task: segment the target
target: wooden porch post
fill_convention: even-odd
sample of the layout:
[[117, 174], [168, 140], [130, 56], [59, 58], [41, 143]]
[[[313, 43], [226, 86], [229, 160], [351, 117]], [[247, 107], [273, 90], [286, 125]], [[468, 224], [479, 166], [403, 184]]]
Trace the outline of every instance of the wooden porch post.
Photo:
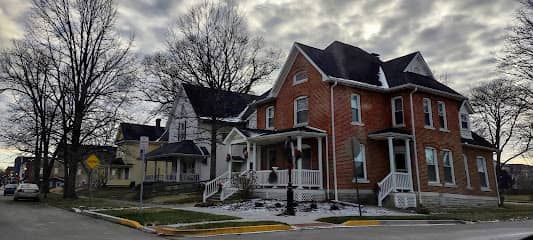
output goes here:
[[231, 143], [228, 143], [228, 153], [230, 160], [229, 158], [228, 165], [228, 172], [230, 177], [231, 177], [232, 167], [232, 147]]
[[176, 162], [175, 167], [176, 167], [175, 170], [175, 181], [178, 182], [181, 180], [180, 177], [180, 168], [181, 162], [177, 157], [174, 161]]
[[164, 178], [165, 176], [165, 181], [168, 181], [169, 180], [168, 175], [168, 161], [169, 160], [165, 159], [165, 171]]
[[249, 170], [253, 170], [250, 167], [250, 155], [252, 155], [250, 149], [251, 149], [251, 145], [249, 141], [247, 141], [246, 144], [246, 150], [248, 155], [246, 159], [246, 168], [244, 169]]
[[[299, 189], [303, 188], [302, 181], [302, 157], [304, 156], [301, 156], [298, 162], [297, 161], [298, 171], [298, 187]], [[300, 153], [302, 155], [302, 136], [297, 136], [297, 149]]]
[[322, 170], [323, 172], [322, 163], [323, 156], [322, 151], [322, 138], [320, 137], [317, 138], [318, 152], [318, 161], [319, 175], [319, 179], [320, 189], [323, 189], [323, 177]]
[[257, 144], [255, 143], [253, 143], [253, 156], [252, 163], [253, 167], [252, 170], [258, 170], [257, 165]]
[[407, 164], [407, 168], [409, 176], [410, 191], [413, 191], [413, 187], [412, 172], [410, 149], [410, 140], [411, 139], [407, 138], [405, 140], [405, 153]]
[[388, 143], [388, 147], [390, 166], [390, 173], [392, 174], [393, 192], [396, 192], [397, 190], [396, 178], [395, 173], [396, 172], [394, 158], [393, 138], [394, 137], [387, 137]]

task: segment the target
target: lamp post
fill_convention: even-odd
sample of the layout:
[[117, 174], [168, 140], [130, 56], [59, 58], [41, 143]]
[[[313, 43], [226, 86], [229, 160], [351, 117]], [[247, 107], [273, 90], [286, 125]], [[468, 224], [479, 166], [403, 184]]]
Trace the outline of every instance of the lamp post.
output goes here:
[[289, 168], [288, 169], [288, 175], [287, 196], [287, 202], [286, 209], [284, 213], [285, 215], [289, 215], [293, 216], [295, 215], [294, 204], [294, 194], [292, 184], [292, 173], [294, 154], [294, 146], [291, 140], [290, 136], [286, 139], [285, 144], [285, 149], [287, 156]]

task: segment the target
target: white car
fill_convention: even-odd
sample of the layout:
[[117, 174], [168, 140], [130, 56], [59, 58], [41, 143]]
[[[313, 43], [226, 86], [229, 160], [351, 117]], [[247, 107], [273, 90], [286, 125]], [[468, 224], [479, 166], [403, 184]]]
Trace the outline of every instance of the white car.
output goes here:
[[38, 185], [34, 184], [20, 184], [17, 188], [14, 194], [14, 200], [16, 201], [20, 199], [32, 199], [39, 202], [40, 198], [39, 193], [39, 189]]

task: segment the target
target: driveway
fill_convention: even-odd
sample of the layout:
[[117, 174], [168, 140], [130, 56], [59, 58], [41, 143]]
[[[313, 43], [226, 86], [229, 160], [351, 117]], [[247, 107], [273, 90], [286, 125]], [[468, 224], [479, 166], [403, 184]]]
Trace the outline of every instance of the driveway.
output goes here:
[[0, 196], [0, 239], [13, 240], [31, 240], [35, 239], [44, 240], [141, 240], [161, 240], [162, 238], [155, 235], [146, 233], [120, 225], [96, 219], [46, 205], [42, 203], [27, 201], [22, 201], [14, 202], [11, 196]]

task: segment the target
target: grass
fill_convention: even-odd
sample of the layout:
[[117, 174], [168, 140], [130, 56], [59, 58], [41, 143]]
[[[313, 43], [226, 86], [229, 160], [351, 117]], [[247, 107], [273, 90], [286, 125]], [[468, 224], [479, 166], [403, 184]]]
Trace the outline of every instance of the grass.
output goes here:
[[505, 197], [505, 201], [518, 202], [533, 202], [533, 194], [528, 195], [526, 194], [522, 194], [520, 195], [504, 195]]
[[149, 199], [148, 198], [147, 202], [158, 204], [174, 204], [193, 203], [202, 201], [202, 196], [199, 192], [195, 192], [193, 193], [185, 193], [174, 195], [157, 196]]
[[74, 207], [81, 207], [79, 206], [102, 208], [109, 208], [128, 207], [133, 205], [129, 203], [122, 203], [105, 199], [97, 198], [93, 198], [92, 201], [88, 198], [68, 199], [63, 199], [61, 194], [49, 193], [46, 199], [41, 200], [51, 206], [66, 209], [70, 209]]
[[[128, 201], [137, 200], [135, 196], [136, 196], [136, 191], [129, 188], [114, 187], [114, 188], [109, 187], [105, 187], [105, 188], [96, 189], [92, 190], [92, 196], [96, 198], [102, 198]], [[88, 192], [89, 191], [85, 189], [77, 192], [79, 195], [88, 196], [89, 196]]]
[[344, 216], [328, 217], [317, 219], [317, 221], [330, 223], [337, 224], [341, 224], [347, 221], [352, 220], [428, 220], [447, 219], [451, 219], [443, 216], [441, 217], [430, 216], [428, 215], [408, 215], [402, 216], [404, 215], [401, 216]]
[[248, 222], [221, 222], [213, 223], [201, 224], [189, 225], [176, 228], [176, 229], [180, 230], [197, 229], [210, 229], [214, 228], [235, 227], [249, 226], [270, 225], [277, 225], [279, 224], [286, 225], [285, 223], [273, 221], [250, 221]]
[[114, 210], [102, 211], [101, 213], [127, 219], [133, 220], [138, 222], [144, 225], [146, 224], [163, 225], [183, 223], [189, 223], [209, 221], [216, 221], [240, 219], [240, 218], [232, 216], [222, 215], [218, 215], [206, 213], [183, 210], [162, 208], [151, 208], [147, 209], [144, 209], [142, 216], [137, 209], [119, 210]]
[[468, 221], [482, 221], [503, 220], [507, 220], [519, 218], [533, 218], [533, 205], [524, 204], [520, 204], [506, 203], [504, 207], [498, 208], [497, 207], [491, 208], [476, 208], [454, 209], [449, 209], [444, 211], [446, 212], [430, 215], [432, 216], [457, 219]]

